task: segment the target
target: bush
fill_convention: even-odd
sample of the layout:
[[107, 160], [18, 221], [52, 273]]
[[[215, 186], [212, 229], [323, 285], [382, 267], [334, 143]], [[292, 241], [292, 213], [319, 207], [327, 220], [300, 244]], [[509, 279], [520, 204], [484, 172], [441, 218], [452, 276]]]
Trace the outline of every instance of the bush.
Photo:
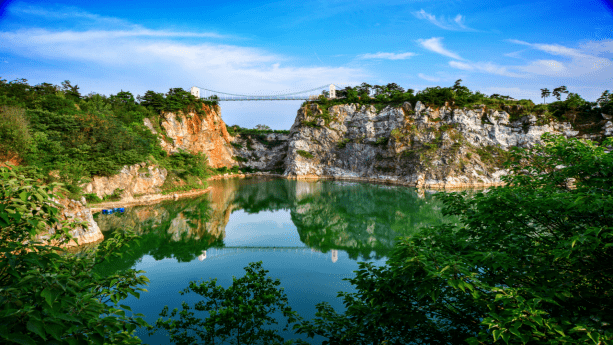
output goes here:
[[28, 170], [0, 168], [0, 338], [2, 343], [33, 344], [72, 344], [77, 343], [140, 344], [141, 340], [134, 336], [135, 327], [147, 326], [141, 314], [127, 315], [131, 308], [118, 304], [129, 295], [139, 297], [140, 287], [149, 281], [137, 271], [128, 269], [103, 277], [93, 271], [97, 266], [117, 253], [127, 241], [134, 238], [134, 234], [120, 235], [108, 239], [93, 252], [77, 255], [69, 253], [59, 247], [37, 241], [34, 235], [47, 233], [51, 242], [61, 246], [70, 240], [70, 229], [77, 224], [63, 224], [52, 234], [48, 233], [49, 228], [59, 225], [58, 206], [53, 200], [57, 185], [43, 185], [38, 183], [46, 177], [34, 170]]
[[23, 157], [30, 147], [32, 139], [25, 114], [25, 110], [21, 108], [2, 106], [0, 109], [0, 151], [4, 151], [0, 155], [0, 160], [9, 159], [13, 158], [12, 155], [19, 157]]
[[345, 138], [343, 139], [337, 143], [337, 147], [338, 149], [342, 149], [346, 147], [346, 146], [351, 140], [349, 138]]
[[296, 153], [305, 158], [310, 159], [314, 157], [311, 153], [303, 150], [297, 150]]
[[280, 281], [271, 279], [265, 275], [269, 272], [263, 269], [261, 261], [256, 263], [251, 263], [245, 268], [245, 276], [233, 279], [232, 285], [226, 289], [218, 285], [216, 278], [208, 281], [191, 281], [186, 289], [180, 291], [181, 295], [195, 293], [203, 298], [191, 306], [184, 302], [181, 312], [176, 309], [169, 313], [168, 306], [164, 307], [155, 326], [155, 330], [166, 330], [170, 335], [170, 341], [175, 344], [213, 344], [217, 341], [225, 342], [226, 340], [234, 344], [281, 344], [284, 340], [272, 326], [278, 324], [273, 315], [279, 312], [287, 321], [283, 331], [288, 330], [290, 325], [300, 320], [298, 314], [289, 306], [287, 297], [282, 288], [278, 288]]

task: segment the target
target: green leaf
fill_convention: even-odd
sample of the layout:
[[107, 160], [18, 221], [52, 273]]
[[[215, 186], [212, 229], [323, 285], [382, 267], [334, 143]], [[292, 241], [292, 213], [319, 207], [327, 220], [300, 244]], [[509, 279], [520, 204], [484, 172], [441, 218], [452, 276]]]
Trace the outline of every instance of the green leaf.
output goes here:
[[57, 324], [51, 323], [45, 323], [44, 326], [46, 332], [52, 336], [57, 340], [60, 340], [63, 334], [63, 327]]
[[6, 338], [11, 341], [19, 344], [26, 345], [36, 345], [36, 343], [32, 338], [27, 335], [19, 333], [12, 333], [14, 334], [9, 334]]
[[89, 336], [89, 339], [95, 343], [95, 344], [102, 345], [104, 344], [104, 339], [101, 335], [94, 333]]
[[41, 292], [41, 296], [44, 297], [49, 306], [52, 306], [54, 301], [61, 292], [61, 291], [48, 287]]
[[21, 192], [19, 195], [20, 199], [25, 202], [26, 200], [27, 202], [28, 193], [24, 191], [25, 192]]
[[42, 322], [31, 319], [27, 322], [27, 329], [33, 333], [37, 334], [38, 335], [46, 341], [46, 337]]
[[503, 331], [504, 330], [497, 329], [492, 332], [494, 341], [496, 341], [500, 336]]

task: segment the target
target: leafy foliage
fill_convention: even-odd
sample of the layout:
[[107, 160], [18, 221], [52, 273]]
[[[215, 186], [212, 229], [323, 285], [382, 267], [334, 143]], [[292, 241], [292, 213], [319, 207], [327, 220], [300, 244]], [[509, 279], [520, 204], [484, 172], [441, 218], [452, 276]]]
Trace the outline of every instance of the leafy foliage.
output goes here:
[[53, 202], [54, 192], [58, 185], [42, 185], [37, 182], [41, 180], [40, 174], [32, 169], [0, 168], [0, 337], [3, 343], [34, 344], [42, 343], [59, 344], [101, 344], [105, 343], [122, 344], [137, 344], [141, 341], [133, 335], [135, 328], [148, 325], [138, 314], [127, 316], [125, 312], [131, 309], [118, 303], [129, 295], [139, 296], [140, 286], [149, 282], [145, 276], [139, 275], [143, 271], [127, 270], [103, 277], [94, 272], [95, 267], [117, 253], [133, 235], [118, 236], [108, 240], [95, 251], [85, 255], [73, 255], [51, 244], [65, 245], [71, 238], [69, 231], [74, 224], [63, 223], [59, 230], [51, 233], [47, 243], [38, 242], [34, 236], [45, 233], [58, 223], [58, 205]]
[[3, 106], [0, 109], [0, 151], [5, 152], [0, 155], [0, 159], [6, 160], [12, 158], [10, 155], [23, 156], [31, 146], [32, 138], [28, 126], [28, 122], [25, 115], [25, 112], [22, 108]]
[[[182, 310], [175, 309], [169, 313], [168, 306], [164, 307], [154, 329], [169, 331], [171, 343], [188, 345], [197, 344], [212, 344], [228, 342], [232, 344], [254, 344], [258, 343], [273, 344], [279, 344], [284, 341], [276, 329], [269, 327], [278, 323], [273, 314], [279, 311], [287, 321], [284, 330], [288, 329], [291, 324], [299, 320], [297, 313], [291, 309], [286, 296], [282, 288], [278, 288], [280, 281], [267, 277], [268, 270], [264, 270], [261, 262], [251, 263], [245, 269], [246, 275], [240, 278], [234, 277], [232, 285], [225, 289], [217, 284], [216, 278], [208, 281], [192, 281], [180, 294], [196, 293], [204, 298], [191, 306], [187, 302], [182, 302]], [[208, 314], [205, 318], [199, 317]]]
[[314, 157], [315, 156], [311, 153], [307, 151], [303, 150], [297, 150], [296, 153], [305, 158], [309, 159]]
[[467, 341], [472, 344], [488, 344], [494, 342], [548, 344], [573, 343], [609, 343], [613, 341], [612, 314], [613, 271], [608, 263], [612, 261], [613, 199], [613, 155], [589, 142], [545, 135], [545, 143], [533, 149], [515, 151], [511, 161], [512, 175], [507, 177], [508, 185], [469, 196], [465, 193], [443, 195], [446, 213], [459, 216], [461, 225], [446, 224], [427, 229], [415, 235], [401, 239], [386, 266], [378, 267], [362, 262], [356, 276], [348, 280], [358, 289], [357, 293], [340, 293], [347, 308], [346, 313], [339, 314], [326, 304], [318, 304], [317, 318], [297, 327], [298, 331], [311, 335], [318, 334], [328, 338], [327, 344], [366, 344], [399, 343], [456, 344]]

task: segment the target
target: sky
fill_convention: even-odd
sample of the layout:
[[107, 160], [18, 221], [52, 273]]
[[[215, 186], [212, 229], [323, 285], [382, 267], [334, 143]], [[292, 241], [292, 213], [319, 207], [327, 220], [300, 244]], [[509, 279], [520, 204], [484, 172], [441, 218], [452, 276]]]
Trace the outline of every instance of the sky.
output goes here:
[[[56, 84], [69, 80], [80, 87], [82, 94], [96, 93], [111, 95], [123, 90], [142, 95], [148, 90], [167, 92], [170, 88], [181, 87], [187, 90], [194, 86], [236, 94], [271, 94], [300, 91], [328, 84], [345, 85], [398, 83], [401, 87], [419, 90], [433, 86], [451, 86], [458, 79], [471, 89], [488, 94], [497, 93], [541, 102], [540, 89], [564, 86], [590, 101], [596, 100], [605, 89], [613, 89], [613, 0], [505, 1], [422, 0], [232, 1], [110, 1], [0, 1], [0, 79], [12, 80], [24, 77], [32, 85], [44, 82]], [[290, 129], [301, 101], [220, 102], [225, 123], [251, 128], [264, 123], [274, 129]]]

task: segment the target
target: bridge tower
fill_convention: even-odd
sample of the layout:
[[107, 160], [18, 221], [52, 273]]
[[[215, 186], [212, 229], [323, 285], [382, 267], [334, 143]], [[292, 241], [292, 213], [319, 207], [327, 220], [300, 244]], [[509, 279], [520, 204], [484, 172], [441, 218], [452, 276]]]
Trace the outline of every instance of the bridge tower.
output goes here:
[[194, 86], [192, 87], [191, 88], [191, 94], [197, 98], [198, 100], [200, 97], [200, 89], [198, 87]]
[[332, 99], [336, 98], [336, 95], [335, 90], [336, 92], [335, 86], [334, 84], [330, 84], [329, 89], [329, 98]]

